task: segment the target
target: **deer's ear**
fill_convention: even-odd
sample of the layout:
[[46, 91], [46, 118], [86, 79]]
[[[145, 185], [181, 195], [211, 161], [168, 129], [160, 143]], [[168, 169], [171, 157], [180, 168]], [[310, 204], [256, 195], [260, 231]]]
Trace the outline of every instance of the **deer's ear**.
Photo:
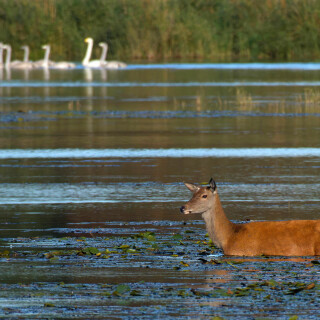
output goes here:
[[198, 191], [200, 188], [200, 187], [193, 184], [188, 183], [184, 183], [187, 188], [192, 192], [194, 193]]
[[209, 182], [209, 185], [213, 193], [214, 192], [215, 192], [217, 188], [215, 181], [214, 181], [212, 177]]

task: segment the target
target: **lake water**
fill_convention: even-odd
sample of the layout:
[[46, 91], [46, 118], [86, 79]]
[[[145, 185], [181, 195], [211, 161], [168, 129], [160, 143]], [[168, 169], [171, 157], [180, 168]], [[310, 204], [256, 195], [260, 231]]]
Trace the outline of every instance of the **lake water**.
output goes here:
[[[99, 70], [78, 68], [71, 70], [0, 71], [0, 216], [1, 242], [3, 255], [0, 266], [4, 296], [1, 317], [25, 316], [35, 314], [55, 318], [63, 308], [70, 308], [65, 317], [73, 317], [77, 312], [70, 309], [77, 299], [55, 291], [58, 283], [64, 282], [69, 293], [81, 284], [100, 294], [102, 284], [108, 286], [131, 284], [131, 292], [147, 290], [141, 283], [152, 283], [151, 287], [169, 285], [184, 288], [185, 283], [201, 286], [210, 283], [211, 271], [191, 270], [187, 280], [181, 272], [164, 261], [171, 255], [165, 254], [157, 266], [156, 254], [151, 258], [140, 253], [139, 267], [130, 258], [128, 263], [121, 262], [121, 255], [97, 263], [92, 257], [71, 258], [66, 254], [55, 261], [42, 256], [53, 250], [76, 249], [88, 246], [102, 249], [121, 246], [120, 239], [144, 232], [154, 232], [158, 242], [164, 245], [172, 235], [183, 233], [185, 225], [190, 226], [190, 233], [198, 241], [206, 240], [204, 223], [199, 216], [186, 217], [179, 214], [179, 207], [189, 199], [190, 195], [182, 182], [207, 183], [212, 176], [216, 181], [226, 213], [234, 221], [255, 220], [320, 219], [320, 88], [320, 64], [133, 64], [122, 70]], [[172, 302], [173, 311], [165, 308], [159, 291], [156, 299], [162, 307], [156, 308], [156, 303], [146, 299], [128, 302], [125, 292], [112, 287], [112, 297], [102, 301], [96, 298], [86, 303], [84, 297], [78, 305], [85, 318], [103, 317], [98, 307], [108, 307], [107, 316], [113, 318], [144, 317], [159, 316], [188, 318], [188, 305]], [[41, 301], [25, 298], [21, 285], [44, 292]], [[225, 316], [219, 299], [206, 306], [210, 309], [203, 317], [215, 314]], [[223, 270], [215, 270], [214, 278], [230, 281], [229, 263]], [[287, 316], [289, 310], [276, 314], [279, 318]], [[141, 266], [151, 262], [147, 273]], [[191, 249], [189, 260], [194, 262]]]

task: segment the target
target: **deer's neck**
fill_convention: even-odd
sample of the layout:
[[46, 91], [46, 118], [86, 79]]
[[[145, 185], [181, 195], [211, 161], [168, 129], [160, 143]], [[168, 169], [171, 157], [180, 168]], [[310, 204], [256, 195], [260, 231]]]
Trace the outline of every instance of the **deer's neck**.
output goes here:
[[233, 224], [226, 216], [222, 207], [218, 193], [216, 193], [213, 202], [212, 207], [202, 215], [205, 221], [207, 230], [210, 238], [216, 246], [222, 249], [226, 246], [229, 239], [233, 231]]

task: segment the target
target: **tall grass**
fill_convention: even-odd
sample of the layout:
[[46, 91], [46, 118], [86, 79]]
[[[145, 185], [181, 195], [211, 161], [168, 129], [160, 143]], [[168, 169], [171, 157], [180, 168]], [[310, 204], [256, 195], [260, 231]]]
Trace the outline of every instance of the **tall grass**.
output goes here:
[[128, 60], [139, 59], [182, 59], [186, 60], [203, 59], [214, 61], [245, 61], [270, 60], [274, 61], [311, 60], [320, 59], [320, 1], [314, 0], [112, 0], [0, 0], [0, 41], [11, 43], [17, 56], [20, 45], [29, 44], [32, 49], [31, 53], [33, 60], [42, 57], [41, 45], [49, 42], [52, 46], [52, 54], [55, 59], [82, 60], [85, 48], [83, 39], [89, 35], [97, 41], [108, 41], [110, 48], [110, 56]]

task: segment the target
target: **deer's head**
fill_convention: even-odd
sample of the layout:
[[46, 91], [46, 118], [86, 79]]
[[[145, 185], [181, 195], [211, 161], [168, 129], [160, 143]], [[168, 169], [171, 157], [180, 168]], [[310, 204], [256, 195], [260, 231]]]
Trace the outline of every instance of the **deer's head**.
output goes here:
[[215, 181], [211, 178], [208, 186], [201, 187], [193, 184], [185, 183], [186, 186], [193, 194], [192, 198], [183, 206], [180, 208], [180, 212], [184, 214], [189, 214], [196, 213], [201, 214], [209, 210], [213, 205], [214, 201], [214, 197], [217, 191], [217, 187]]

